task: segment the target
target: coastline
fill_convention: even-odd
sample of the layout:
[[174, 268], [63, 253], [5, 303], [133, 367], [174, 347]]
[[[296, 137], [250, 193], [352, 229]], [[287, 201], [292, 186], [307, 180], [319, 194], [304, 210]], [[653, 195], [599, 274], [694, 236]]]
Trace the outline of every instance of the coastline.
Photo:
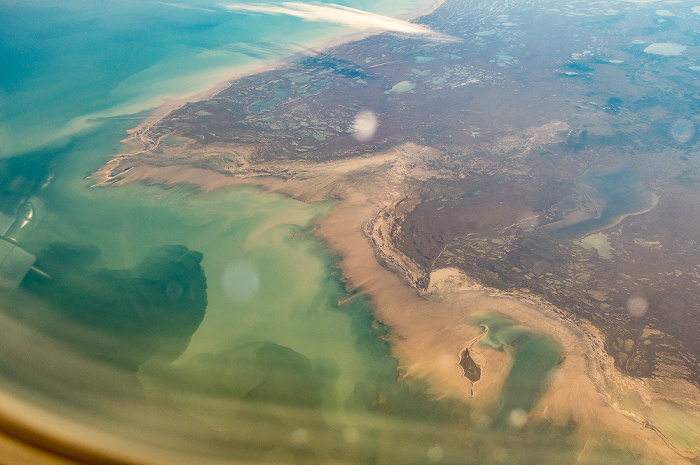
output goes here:
[[[144, 135], [148, 130], [170, 114], [188, 103], [204, 101], [214, 98], [218, 94], [230, 87], [235, 80], [273, 70], [283, 67], [289, 60], [300, 52], [274, 59], [248, 65], [243, 65], [233, 68], [229, 77], [212, 85], [209, 89], [184, 97], [166, 97], [162, 98], [163, 103], [152, 110], [138, 125], [127, 131], [127, 137], [121, 140], [127, 147], [127, 151], [114, 155], [99, 171], [108, 166], [116, 163], [123, 156], [133, 155], [148, 150], [149, 141], [144, 140]], [[321, 37], [307, 44], [303, 48], [324, 52], [344, 44], [365, 39], [382, 32], [363, 31], [345, 34], [335, 38]], [[412, 21], [420, 17], [434, 13], [446, 0], [421, 0], [410, 11], [398, 18], [408, 21]]]
[[[582, 434], [596, 436], [604, 430], [632, 448], [639, 448], [639, 439], [643, 441], [647, 453], [668, 462], [683, 463], [682, 458], [694, 458], [674, 448], [662, 434], [649, 428], [647, 421], [618, 407], [608, 389], [612, 382], [623, 386], [628, 390], [647, 391], [643, 381], [630, 378], [617, 371], [613, 359], [604, 351], [601, 334], [589, 324], [580, 327], [550, 303], [529, 294], [518, 292], [504, 292], [479, 285], [461, 272], [438, 276], [445, 270], [436, 270], [428, 292], [420, 293], [407, 285], [400, 275], [382, 266], [376, 259], [376, 252], [361, 228], [371, 210], [367, 205], [367, 199], [357, 194], [339, 204], [333, 213], [319, 221], [318, 235], [332, 250], [340, 255], [340, 269], [348, 283], [368, 296], [377, 318], [391, 328], [390, 337], [392, 355], [399, 360], [400, 370], [406, 375], [428, 380], [437, 398], [454, 397], [465, 400], [470, 397], [470, 383], [463, 375], [458, 359], [466, 343], [479, 335], [481, 329], [464, 322], [468, 316], [495, 308], [525, 325], [554, 337], [562, 346], [563, 362], [554, 375], [549, 389], [529, 415], [549, 418], [563, 425], [572, 417], [580, 424]], [[480, 347], [474, 354], [482, 368], [482, 379], [474, 386], [472, 406], [477, 413], [496, 400], [500, 387], [510, 371], [512, 360], [505, 352]], [[303, 190], [283, 188], [278, 190], [293, 196], [304, 196]]]
[[338, 264], [348, 288], [362, 292], [369, 300], [377, 319], [389, 327], [392, 356], [398, 360], [400, 374], [427, 380], [435, 398], [455, 398], [471, 404], [477, 414], [485, 412], [497, 399], [499, 389], [509, 372], [512, 361], [506, 352], [474, 346], [473, 359], [482, 367], [482, 379], [474, 385], [465, 378], [459, 363], [461, 352], [482, 330], [468, 322], [468, 316], [494, 309], [535, 330], [551, 335], [561, 346], [563, 360], [550, 381], [550, 387], [530, 413], [530, 417], [544, 417], [563, 425], [572, 418], [579, 424], [582, 439], [608, 434], [635, 450], [640, 449], [667, 463], [681, 463], [694, 457], [672, 447], [662, 434], [649, 428], [648, 419], [620, 407], [619, 402], [626, 392], [639, 392], [649, 401], [656, 398], [656, 391], [644, 380], [628, 377], [615, 368], [613, 359], [605, 352], [602, 335], [591, 325], [571, 318], [543, 299], [522, 291], [500, 291], [478, 284], [458, 269], [433, 270], [426, 290], [418, 291], [407, 256], [386, 259], [399, 253], [378, 239], [382, 227], [370, 227], [396, 204], [414, 194], [405, 177], [421, 178], [430, 175], [425, 166], [441, 154], [437, 150], [408, 143], [390, 150], [356, 159], [317, 163], [309, 162], [292, 162], [255, 167], [236, 173], [224, 174], [197, 168], [173, 165], [168, 167], [137, 166], [112, 184], [119, 185], [137, 182], [169, 185], [187, 184], [204, 191], [236, 185], [254, 185], [304, 201], [322, 200], [331, 197], [340, 200], [331, 213], [318, 221], [317, 237], [339, 256]]
[[[581, 427], [580, 438], [610, 436], [636, 450], [645, 450], [666, 463], [695, 463], [700, 457], [677, 449], [658, 428], [648, 422], [648, 412], [630, 412], [621, 400], [625, 392], [641, 392], [647, 406], [654, 399], [663, 399], [654, 381], [632, 378], [619, 371], [605, 349], [602, 334], [590, 324], [572, 318], [544, 299], [521, 290], [501, 291], [483, 286], [460, 270], [446, 268], [433, 270], [428, 276], [421, 276], [420, 268], [394, 246], [387, 233], [397, 219], [392, 210], [401, 195], [417, 195], [394, 174], [421, 177], [406, 160], [436, 156], [431, 149], [413, 145], [399, 147], [402, 153], [392, 150], [362, 155], [362, 159], [322, 164], [269, 164], [257, 171], [243, 166], [240, 172], [213, 171], [188, 165], [158, 166], [138, 163], [138, 155], [157, 145], [158, 141], [148, 138], [148, 131], [173, 112], [192, 102], [210, 100], [233, 85], [234, 80], [283, 67], [294, 54], [276, 59], [235, 68], [231, 76], [205, 91], [182, 98], [167, 98], [122, 139], [130, 153], [115, 154], [92, 176], [99, 181], [93, 186], [138, 184], [191, 185], [197, 190], [208, 191], [240, 185], [254, 185], [304, 201], [323, 200], [331, 197], [340, 200], [331, 213], [317, 221], [317, 238], [339, 257], [337, 262], [348, 287], [368, 297], [376, 317], [390, 328], [388, 340], [399, 363], [399, 374], [428, 380], [432, 395], [438, 398], [457, 398], [472, 404], [475, 415], [484, 415], [488, 406], [497, 401], [498, 393], [512, 365], [512, 357], [505, 352], [471, 345], [483, 335], [467, 323], [469, 315], [494, 307], [523, 323], [553, 336], [563, 347], [563, 361], [552, 377], [549, 388], [528, 416], [548, 419], [563, 425], [574, 416]], [[466, 346], [483, 371], [481, 380], [470, 383], [459, 368], [460, 353]], [[324, 51], [375, 35], [365, 32], [344, 35], [333, 40], [318, 39], [318, 51]], [[413, 19], [435, 12], [445, 0], [428, 0], [415, 7], [408, 17]], [[111, 172], [124, 156], [134, 156], [134, 164], [117, 175]], [[358, 189], [354, 182], [366, 182], [368, 171], [372, 188]], [[421, 278], [429, 280], [426, 290], [416, 285]], [[391, 165], [388, 177], [382, 169], [385, 164]], [[0, 432], [0, 450], [4, 450], [2, 432]], [[335, 174], [328, 179], [323, 175], [329, 171]], [[660, 198], [654, 193], [654, 207]], [[341, 182], [349, 176], [353, 182]]]
[[[391, 328], [392, 355], [399, 360], [401, 369], [406, 375], [429, 379], [436, 397], [469, 397], [469, 383], [459, 371], [459, 351], [472, 336], [474, 329], [463, 323], [464, 318], [481, 306], [490, 307], [497, 302], [504, 313], [527, 325], [552, 335], [563, 345], [565, 360], [553, 378], [550, 389], [530, 414], [554, 419], [562, 424], [574, 413], [586, 433], [599, 434], [601, 423], [618, 438], [642, 439], [645, 448], [667, 461], [679, 460], [683, 452], [675, 450], [659, 430], [653, 431], [644, 418], [619, 407], [611, 391], [647, 390], [645, 383], [619, 373], [604, 349], [601, 335], [592, 326], [573, 321], [548, 302], [526, 293], [497, 291], [476, 284], [466, 275], [441, 269], [431, 282], [428, 292], [420, 293], [406, 283], [416, 283], [416, 274], [410, 260], [392, 250], [388, 241], [372, 233], [380, 212], [386, 212], [397, 199], [394, 194], [373, 202], [347, 186], [342, 192], [332, 192], [343, 199], [332, 214], [318, 221], [318, 237], [341, 257], [340, 268], [350, 287], [368, 295], [378, 318]], [[226, 174], [193, 167], [137, 165], [120, 174], [114, 185], [138, 182], [165, 184], [188, 184], [206, 191], [236, 184], [252, 184], [305, 201], [327, 199], [331, 186], [338, 178], [325, 179], [319, 174], [330, 168], [331, 163], [312, 167], [298, 167], [297, 172], [310, 177], [301, 181], [281, 166], [271, 166], [265, 175], [238, 173]], [[144, 144], [139, 153], [149, 143], [141, 138], [148, 129], [170, 113], [188, 102], [209, 99], [230, 86], [234, 79], [278, 68], [286, 63], [284, 58], [261, 67], [247, 69], [202, 94], [170, 102], [155, 111], [123, 141]], [[474, 352], [484, 370], [483, 380], [473, 386], [473, 397], [484, 404], [492, 402], [510, 367], [508, 354], [486, 349]], [[344, 168], [333, 167], [347, 174], [362, 168], [373, 168], [396, 157], [382, 152], [381, 162], [349, 161]], [[355, 33], [324, 43], [318, 50], [325, 50], [375, 34], [371, 33]], [[96, 173], [99, 185], [105, 185], [110, 178], [110, 169]], [[414, 17], [431, 13], [441, 5], [441, 1], [431, 3], [433, 8]], [[389, 270], [379, 262], [389, 262], [394, 271]], [[402, 191], [395, 185], [388, 190], [395, 193]]]

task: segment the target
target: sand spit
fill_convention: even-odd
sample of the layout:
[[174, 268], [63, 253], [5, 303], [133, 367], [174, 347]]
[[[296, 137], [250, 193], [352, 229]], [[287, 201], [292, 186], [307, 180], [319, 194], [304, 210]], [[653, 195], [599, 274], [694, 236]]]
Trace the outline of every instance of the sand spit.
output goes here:
[[[646, 405], [669, 396], [655, 382], [631, 378], [621, 374], [605, 351], [600, 333], [590, 324], [572, 319], [551, 304], [525, 292], [503, 292], [481, 286], [457, 269], [438, 269], [425, 277], [415, 264], [393, 247], [389, 233], [396, 226], [401, 207], [419, 201], [417, 186], [421, 180], [449, 175], [429, 170], [431, 160], [442, 155], [435, 149], [408, 143], [383, 152], [351, 159], [316, 163], [300, 161], [254, 165], [228, 173], [220, 173], [184, 166], [159, 167], [139, 164], [115, 177], [100, 175], [100, 185], [139, 182], [172, 184], [184, 182], [206, 191], [234, 184], [255, 184], [306, 201], [332, 198], [340, 200], [331, 214], [319, 221], [317, 235], [340, 255], [340, 267], [349, 286], [369, 296], [377, 318], [390, 327], [392, 350], [404, 374], [428, 380], [436, 397], [457, 397], [472, 403], [476, 412], [494, 403], [510, 368], [511, 360], [507, 353], [475, 345], [469, 353], [482, 370], [481, 380], [473, 385], [464, 376], [459, 364], [460, 352], [483, 331], [470, 322], [469, 315], [497, 311], [535, 330], [553, 335], [562, 347], [562, 361], [550, 381], [550, 388], [530, 415], [551, 418], [564, 424], [572, 417], [580, 424], [583, 436], [607, 434], [629, 441], [633, 448], [645, 447], [652, 456], [669, 463], [692, 463], [685, 458], [695, 458], [674, 449], [641, 413], [632, 413], [619, 406], [628, 393], [639, 393]], [[694, 405], [698, 398], [696, 387], [683, 385], [684, 399], [674, 399]], [[416, 285], [427, 280], [427, 286]]]

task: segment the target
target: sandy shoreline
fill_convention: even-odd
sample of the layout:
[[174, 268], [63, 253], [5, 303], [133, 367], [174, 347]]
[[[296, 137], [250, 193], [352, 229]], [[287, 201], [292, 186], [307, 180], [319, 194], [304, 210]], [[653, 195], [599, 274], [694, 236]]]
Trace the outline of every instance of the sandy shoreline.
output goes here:
[[[582, 437], [610, 435], [667, 463], [687, 463], [681, 451], [675, 451], [660, 433], [646, 427], [648, 419], [623, 409], [618, 404], [625, 393], [638, 392], [651, 403], [656, 394], [645, 381], [625, 376], [615, 368], [613, 359], [604, 351], [602, 334], [590, 324], [570, 319], [550, 303], [524, 292], [503, 292], [481, 286], [457, 269], [434, 270], [426, 291], [419, 292], [412, 284], [415, 267], [407, 257], [386, 258], [401, 254], [377, 238], [382, 235], [382, 221], [390, 221], [392, 207], [414, 195], [411, 182], [435, 175], [425, 168], [440, 154], [437, 150], [408, 143], [387, 151], [353, 159], [319, 163], [297, 162], [266, 166], [264, 176], [241, 173], [225, 174], [184, 166], [136, 166], [112, 184], [117, 185], [135, 182], [163, 184], [188, 184], [205, 191], [238, 184], [252, 184], [305, 201], [319, 200], [330, 197], [340, 200], [332, 213], [318, 221], [317, 236], [340, 257], [339, 267], [349, 287], [360, 291], [368, 297], [377, 318], [389, 327], [392, 354], [399, 362], [402, 374], [428, 380], [435, 397], [453, 397], [471, 403], [477, 414], [493, 405], [511, 366], [511, 360], [507, 353], [475, 345], [470, 353], [482, 370], [482, 379], [473, 385], [464, 376], [459, 362], [461, 352], [482, 330], [470, 323], [469, 315], [495, 311], [510, 317], [534, 330], [552, 335], [561, 345], [563, 360], [550, 381], [550, 388], [530, 415], [549, 418], [563, 425], [572, 417], [579, 424]], [[285, 178], [273, 175], [284, 170]]]

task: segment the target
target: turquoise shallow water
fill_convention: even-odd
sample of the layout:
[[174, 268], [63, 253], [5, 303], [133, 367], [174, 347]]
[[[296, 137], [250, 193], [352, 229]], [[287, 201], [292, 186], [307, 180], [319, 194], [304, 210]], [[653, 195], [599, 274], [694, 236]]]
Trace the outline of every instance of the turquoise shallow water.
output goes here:
[[[181, 97], [205, 90], [247, 67], [279, 59], [314, 43], [355, 31], [328, 22], [312, 22], [285, 15], [245, 14], [225, 10], [219, 3], [190, 0], [183, 2], [61, 0], [54, 2], [0, 2], [0, 154], [1, 160], [0, 204], [3, 224], [8, 223], [19, 205], [29, 199], [34, 211], [33, 223], [17, 238], [30, 251], [39, 255], [52, 243], [97, 250], [89, 269], [128, 270], [138, 265], [154, 248], [167, 244], [183, 245], [204, 255], [200, 264], [207, 278], [207, 313], [182, 360], [251, 341], [270, 340], [313, 357], [332, 352], [342, 371], [337, 385], [345, 398], [351, 393], [363, 363], [346, 314], [330, 309], [336, 300], [347, 297], [320, 246], [304, 235], [295, 236], [332, 207], [328, 203], [305, 204], [252, 189], [237, 189], [198, 195], [186, 188], [133, 186], [117, 189], [90, 189], [85, 177], [122, 148], [117, 141], [165, 97]], [[355, 1], [337, 3], [378, 13], [404, 14], [416, 3]]]
[[[349, 299], [331, 255], [312, 236], [313, 221], [331, 210], [333, 202], [303, 203], [252, 187], [240, 187], [199, 194], [188, 188], [135, 185], [116, 188], [89, 188], [91, 181], [84, 179], [91, 158], [113, 153], [121, 128], [114, 124], [75, 141], [65, 150], [51, 182], [31, 200], [37, 207], [37, 220], [21, 244], [39, 256], [49, 247], [70, 247], [90, 251], [86, 277], [101, 270], [127, 270], [127, 281], [116, 283], [113, 275], [97, 289], [109, 290], [114, 285], [130, 293], [131, 274], [152, 251], [165, 244], [177, 244], [202, 254], [201, 266], [206, 278], [206, 314], [183, 354], [175, 362], [139, 359], [138, 372], [133, 372], [133, 363], [100, 352], [105, 346], [125, 353], [144, 340], [117, 333], [124, 346], [105, 344], [114, 333], [102, 324], [83, 326], [86, 321], [52, 293], [20, 291], [0, 296], [0, 309], [41, 332], [14, 329], [14, 321], [0, 323], [7, 349], [0, 356], [0, 386], [7, 391], [64, 416], [131, 441], [135, 452], [145, 445], [176, 453], [187, 464], [197, 457], [314, 463], [328, 459], [358, 463], [419, 463], [431, 447], [466, 419], [467, 408], [459, 402], [433, 399], [419, 380], [398, 380], [395, 360], [389, 356], [384, 327], [374, 320], [365, 299], [358, 295], [339, 308], [337, 302]], [[152, 311], [136, 293], [125, 297], [137, 301], [137, 310]], [[100, 295], [84, 294], [84, 279], [76, 291], [100, 302]], [[151, 336], [161, 338], [169, 336], [156, 326]], [[70, 283], [57, 294], [71, 294]], [[411, 436], [411, 448], [401, 445]], [[107, 324], [123, 321], [108, 318]]]
[[[185, 464], [194, 456], [266, 460], [278, 453], [299, 463], [314, 463], [332, 448], [353, 461], [377, 463], [371, 456], [383, 450], [391, 457], [409, 452], [395, 447], [407, 427], [424, 453], [436, 438], [398, 420], [452, 423], [466, 414], [466, 408], [453, 402], [432, 400], [421, 383], [397, 380], [396, 361], [389, 356], [384, 327], [373, 319], [367, 302], [359, 295], [340, 307], [336, 303], [348, 299], [333, 258], [311, 235], [314, 221], [331, 210], [333, 202], [304, 203], [252, 187], [240, 187], [199, 194], [189, 188], [135, 185], [116, 188], [90, 188], [89, 174], [95, 163], [115, 152], [128, 122], [118, 121], [76, 139], [63, 150], [54, 150], [53, 179], [30, 198], [37, 215], [19, 243], [40, 258], [52, 250], [62, 250], [53, 261], [38, 261], [60, 287], [41, 287], [42, 277], [34, 278], [35, 285], [0, 295], [3, 321], [0, 326], [6, 350], [0, 354], [0, 385], [2, 389], [82, 424], [128, 439], [136, 452], [144, 445], [181, 454]], [[206, 314], [182, 354], [173, 363], [150, 356], [172, 336], [175, 348], [182, 348], [183, 338], [174, 311], [167, 309], [165, 319], [141, 318], [159, 311], [158, 299], [164, 295], [176, 301], [194, 282], [186, 275], [174, 280], [170, 274], [164, 292], [159, 292], [157, 280], [167, 265], [156, 260], [145, 267], [142, 261], [161, 246], [173, 244], [201, 254], [201, 268], [206, 278]], [[33, 177], [32, 165], [12, 165], [15, 177]], [[14, 329], [15, 321], [5, 321], [5, 313], [30, 328]], [[384, 433], [382, 442], [372, 440], [379, 427]], [[124, 310], [124, 316], [110, 315], [116, 307]], [[92, 310], [109, 314], [95, 320]], [[96, 303], [85, 308], [85, 298]]]
[[499, 350], [508, 350], [512, 352], [513, 364], [505, 381], [499, 397], [499, 421], [508, 421], [509, 417], [515, 411], [529, 412], [548, 388], [549, 376], [555, 368], [560, 358], [560, 350], [556, 341], [548, 335], [535, 332], [529, 328], [519, 325], [514, 321], [497, 314], [482, 314], [471, 318], [476, 325], [488, 327], [488, 332], [484, 338], [480, 340], [479, 344]]
[[[285, 15], [247, 15], [226, 10], [217, 2], [190, 0], [184, 2], [72, 0], [18, 2], [3, 0], [0, 4], [0, 151], [0, 157], [16, 155], [60, 141], [99, 123], [101, 118], [112, 116], [126, 117], [137, 111], [156, 107], [163, 97], [183, 97], [203, 91], [230, 77], [243, 67], [279, 58], [304, 49], [308, 45], [355, 31], [349, 28], [323, 22], [311, 22]], [[415, 6], [415, 2], [353, 0], [333, 2], [382, 14], [402, 15]]]

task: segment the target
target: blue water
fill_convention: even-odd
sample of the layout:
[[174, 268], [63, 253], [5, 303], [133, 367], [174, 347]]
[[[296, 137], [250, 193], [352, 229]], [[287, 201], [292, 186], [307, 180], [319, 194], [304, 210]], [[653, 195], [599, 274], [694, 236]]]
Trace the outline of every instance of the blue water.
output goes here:
[[[204, 91], [235, 74], [240, 68], [287, 56], [319, 41], [356, 31], [333, 24], [306, 21], [285, 15], [242, 14], [227, 11], [214, 1], [187, 0], [180, 2], [90, 0], [22, 1], [0, 0], [0, 158], [16, 155], [65, 141], [75, 134], [97, 126], [107, 116], [126, 116], [157, 106], [164, 97], [183, 97]], [[418, 2], [347, 0], [332, 2], [377, 13], [398, 16], [406, 13]]]
[[[617, 224], [625, 217], [643, 212], [653, 207], [656, 200], [655, 194], [640, 183], [640, 176], [636, 169], [627, 165], [620, 166], [598, 167], [587, 170], [584, 174], [575, 180], [576, 188], [584, 192], [591, 201], [595, 203], [598, 210], [597, 216], [561, 226], [554, 226], [548, 233], [555, 237], [565, 239], [581, 238], [589, 234]], [[573, 197], [567, 197], [559, 206], [572, 201]]]

